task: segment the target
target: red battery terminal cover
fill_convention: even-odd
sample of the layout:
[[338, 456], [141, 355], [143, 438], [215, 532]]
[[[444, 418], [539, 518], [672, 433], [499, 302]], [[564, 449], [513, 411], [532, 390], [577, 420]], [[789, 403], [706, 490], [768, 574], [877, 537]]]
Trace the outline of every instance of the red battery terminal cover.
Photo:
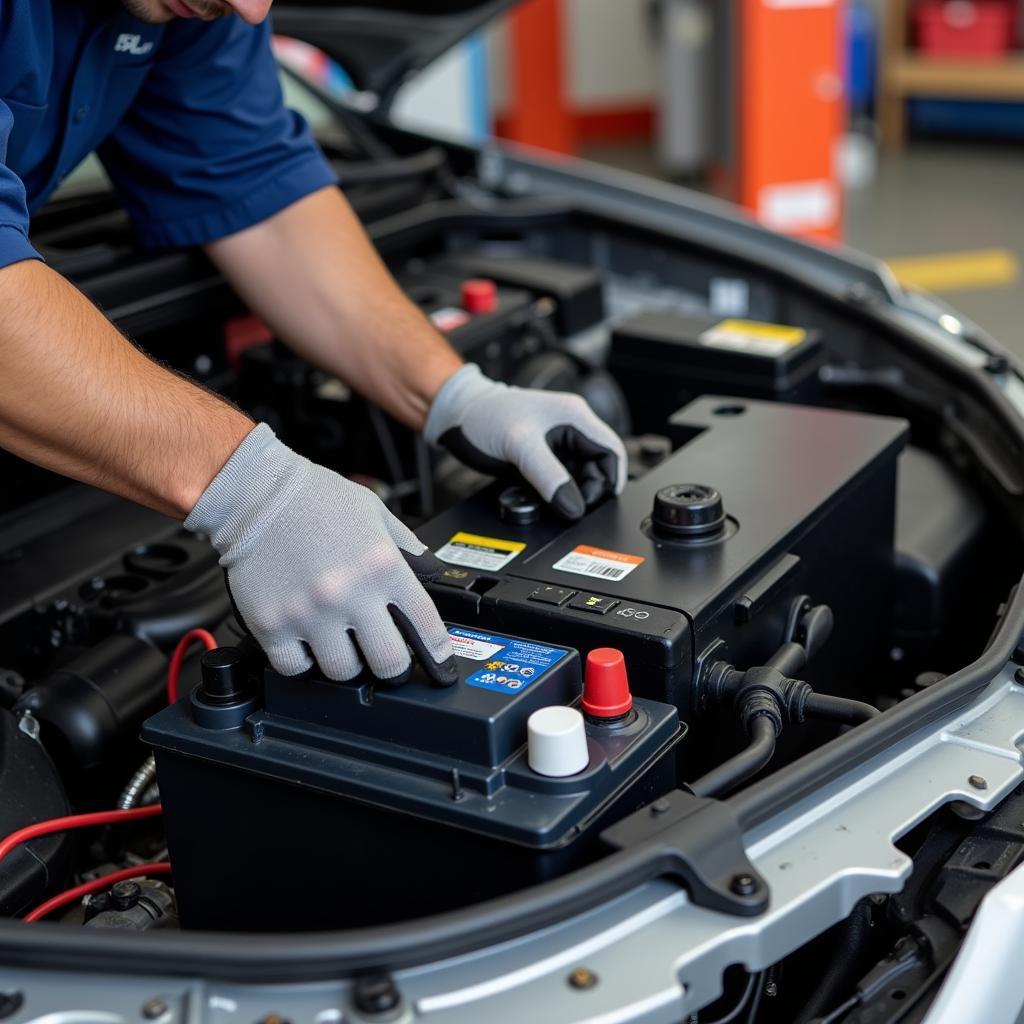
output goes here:
[[620, 650], [613, 648], [597, 648], [588, 653], [586, 664], [583, 695], [581, 709], [585, 715], [591, 718], [609, 719], [622, 717], [632, 709], [633, 704], [624, 657]]
[[496, 283], [492, 280], [480, 278], [478, 279], [469, 279], [462, 282], [461, 290], [462, 306], [466, 312], [476, 315], [488, 314], [496, 312], [498, 308], [498, 295]]

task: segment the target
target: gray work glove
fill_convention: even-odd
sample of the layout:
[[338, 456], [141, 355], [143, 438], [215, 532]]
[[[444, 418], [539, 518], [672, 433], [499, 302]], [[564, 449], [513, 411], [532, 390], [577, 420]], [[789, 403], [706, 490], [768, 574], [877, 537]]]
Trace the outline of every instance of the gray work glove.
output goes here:
[[208, 534], [220, 556], [238, 612], [278, 673], [295, 676], [317, 662], [324, 675], [337, 680], [353, 679], [365, 665], [378, 679], [400, 681], [412, 667], [407, 643], [435, 683], [448, 686], [455, 681], [454, 653], [444, 625], [421, 583], [444, 568], [406, 526], [396, 519], [373, 492], [305, 459], [280, 442], [268, 425], [262, 424], [252, 430], [204, 492], [184, 523], [187, 529]]
[[433, 401], [423, 433], [429, 443], [444, 446], [467, 465], [495, 476], [513, 467], [555, 510], [568, 519], [575, 519], [607, 492], [621, 493], [627, 479], [626, 451], [618, 435], [592, 411], [583, 398], [572, 394], [519, 388], [488, 380], [476, 365], [466, 364], [447, 380]]

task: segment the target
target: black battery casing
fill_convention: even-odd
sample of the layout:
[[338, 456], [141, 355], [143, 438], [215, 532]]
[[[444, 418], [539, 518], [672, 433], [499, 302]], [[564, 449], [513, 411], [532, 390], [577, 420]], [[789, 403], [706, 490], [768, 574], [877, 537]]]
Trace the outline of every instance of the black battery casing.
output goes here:
[[[290, 679], [267, 670], [261, 690], [235, 714], [204, 705], [201, 688], [147, 721], [142, 737], [154, 748], [178, 906], [184, 926], [197, 929], [290, 930], [362, 926], [426, 915], [510, 892], [579, 866], [600, 853], [596, 837], [602, 828], [675, 786], [674, 750], [684, 731], [674, 707], [638, 699], [629, 717], [612, 727], [587, 724], [589, 767], [570, 778], [544, 778], [528, 768], [526, 718], [540, 707], [578, 703], [581, 690], [580, 658], [576, 650], [462, 629], [485, 645], [482, 657], [457, 656], [459, 680], [450, 688], [437, 688], [419, 673], [403, 686], [384, 686], [367, 677], [348, 683], [328, 682], [313, 671]], [[472, 683], [503, 659], [521, 670], [530, 651], [539, 652], [531, 678], [511, 672], [522, 686], [497, 690]]]
[[[673, 414], [666, 430], [684, 443], [666, 460], [573, 524], [545, 512], [531, 525], [521, 526], [501, 519], [497, 498], [501, 485], [482, 491], [427, 523], [416, 532], [431, 550], [443, 553], [458, 533], [520, 545], [523, 549], [497, 571], [453, 564], [428, 588], [445, 618], [547, 640], [556, 637], [582, 650], [605, 645], [623, 649], [635, 693], [678, 706], [683, 720], [695, 720], [694, 685], [700, 656], [717, 645], [715, 656], [743, 668], [762, 664], [787, 638], [802, 597], [831, 606], [836, 620], [832, 637], [808, 668], [808, 680], [822, 691], [865, 698], [870, 666], [887, 655], [888, 617], [894, 568], [895, 483], [898, 455], [909, 433], [903, 420], [770, 402], [705, 396]], [[658, 536], [649, 523], [655, 494], [666, 486], [689, 483], [711, 486], [721, 494], [728, 522], [720, 540], [694, 544]], [[620, 579], [590, 577], [553, 568], [581, 545], [643, 560]], [[590, 594], [615, 602], [603, 615], [579, 607]], [[557, 605], [550, 602], [552, 586], [569, 595]]]

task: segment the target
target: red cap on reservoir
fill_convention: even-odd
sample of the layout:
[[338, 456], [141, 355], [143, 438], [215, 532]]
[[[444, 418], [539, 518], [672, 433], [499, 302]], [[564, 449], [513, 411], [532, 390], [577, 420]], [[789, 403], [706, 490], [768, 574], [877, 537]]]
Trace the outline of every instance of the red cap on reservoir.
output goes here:
[[586, 716], [599, 718], [618, 718], [628, 713], [633, 705], [624, 657], [620, 650], [613, 648], [597, 648], [588, 653], [586, 665], [583, 696], [581, 707]]
[[461, 290], [462, 306], [464, 310], [472, 314], [487, 314], [495, 312], [498, 307], [498, 301], [497, 286], [493, 280], [480, 278], [481, 279], [469, 279], [462, 282]]

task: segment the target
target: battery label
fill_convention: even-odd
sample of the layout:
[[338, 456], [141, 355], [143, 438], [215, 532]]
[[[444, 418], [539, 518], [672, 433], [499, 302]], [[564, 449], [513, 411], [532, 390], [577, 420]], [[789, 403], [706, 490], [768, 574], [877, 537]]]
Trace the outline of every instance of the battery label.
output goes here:
[[490, 659], [503, 648], [503, 644], [492, 642], [474, 634], [469, 634], [453, 630], [448, 630], [456, 656], [477, 661], [484, 661]]
[[500, 571], [528, 546], [524, 543], [458, 532], [449, 541], [435, 552], [436, 556], [443, 561], [484, 571]]
[[480, 668], [465, 680], [467, 685], [498, 692], [512, 694], [528, 687], [553, 667], [568, 653], [564, 650], [529, 641], [509, 638], [453, 627], [448, 630], [457, 656], [483, 662]]
[[553, 569], [613, 582], [620, 581], [645, 561], [644, 557], [602, 549], [586, 545], [579, 545], [552, 565]]
[[778, 356], [806, 340], [806, 331], [797, 327], [734, 319], [723, 321], [701, 334], [698, 339], [704, 346], [763, 356]]

